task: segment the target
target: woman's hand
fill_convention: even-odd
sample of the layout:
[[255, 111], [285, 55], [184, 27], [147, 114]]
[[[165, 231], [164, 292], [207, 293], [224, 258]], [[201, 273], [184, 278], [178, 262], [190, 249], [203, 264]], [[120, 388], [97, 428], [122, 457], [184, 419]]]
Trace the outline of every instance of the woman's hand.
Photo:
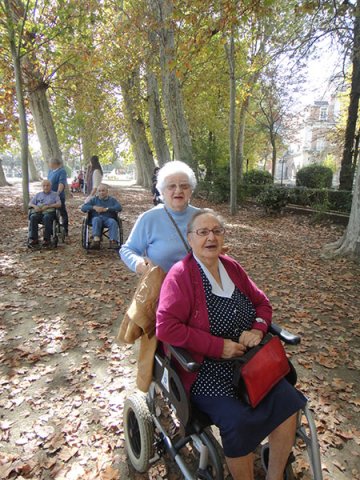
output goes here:
[[264, 334], [261, 330], [253, 329], [249, 331], [244, 331], [241, 335], [239, 339], [239, 344], [242, 344], [244, 347], [249, 348], [253, 347], [259, 344], [263, 338]]
[[247, 349], [243, 344], [237, 343], [231, 340], [225, 338], [224, 343], [223, 352], [221, 358], [226, 359], [230, 359], [236, 357], [242, 356], [246, 351]]
[[154, 266], [152, 262], [147, 258], [145, 257], [138, 261], [136, 265], [136, 273], [141, 275]]

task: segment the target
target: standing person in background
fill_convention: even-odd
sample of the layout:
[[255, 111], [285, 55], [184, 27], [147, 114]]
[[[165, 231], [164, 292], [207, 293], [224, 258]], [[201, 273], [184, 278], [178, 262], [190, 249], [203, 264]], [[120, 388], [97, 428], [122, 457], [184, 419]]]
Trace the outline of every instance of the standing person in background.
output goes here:
[[160, 203], [161, 203], [160, 197], [160, 193], [156, 187], [157, 183], [157, 175], [160, 169], [159, 167], [155, 167], [152, 177], [152, 183], [151, 192], [153, 196], [153, 203], [155, 206]]
[[90, 163], [87, 170], [86, 179], [86, 192], [88, 196], [86, 200], [88, 202], [92, 196], [93, 198], [96, 194], [98, 186], [101, 184], [103, 177], [103, 171], [101, 166], [99, 160], [98, 156], [94, 155], [90, 158]]
[[68, 236], [68, 214], [66, 209], [65, 200], [65, 188], [67, 185], [67, 174], [65, 169], [62, 165], [62, 162], [56, 158], [51, 160], [49, 165], [50, 167], [48, 174], [48, 180], [50, 180], [51, 184], [52, 191], [56, 192], [59, 196], [61, 201], [60, 214], [62, 218], [62, 223], [65, 231], [65, 235]]

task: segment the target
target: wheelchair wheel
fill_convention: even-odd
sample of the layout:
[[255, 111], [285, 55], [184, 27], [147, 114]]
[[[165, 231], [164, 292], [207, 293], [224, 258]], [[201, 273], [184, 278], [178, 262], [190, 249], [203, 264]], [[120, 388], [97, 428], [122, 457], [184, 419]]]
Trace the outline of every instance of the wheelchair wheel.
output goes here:
[[82, 245], [84, 249], [88, 250], [90, 247], [90, 236], [89, 231], [88, 222], [87, 218], [84, 218], [82, 224]]
[[124, 424], [125, 443], [129, 459], [134, 468], [139, 472], [143, 473], [147, 471], [149, 467], [149, 462], [153, 455], [154, 429], [152, 419], [144, 396], [140, 394], [134, 394], [126, 399], [124, 406], [123, 420]]
[[121, 218], [118, 217], [118, 230], [119, 236], [118, 234], [119, 242], [119, 247], [121, 247], [123, 243], [123, 229], [122, 222]]
[[66, 234], [65, 232], [65, 228], [60, 224], [58, 224], [59, 233], [60, 239], [62, 243], [65, 243]]
[[58, 224], [56, 219], [53, 220], [52, 229], [52, 234], [51, 243], [54, 248], [56, 248], [58, 244]]
[[[307, 403], [298, 418], [298, 425], [296, 435], [304, 442], [306, 449], [309, 462], [311, 468], [312, 478], [315, 480], [323, 480], [320, 453], [320, 448], [317, 436], [316, 426], [310, 409]], [[303, 418], [306, 421], [302, 422]]]

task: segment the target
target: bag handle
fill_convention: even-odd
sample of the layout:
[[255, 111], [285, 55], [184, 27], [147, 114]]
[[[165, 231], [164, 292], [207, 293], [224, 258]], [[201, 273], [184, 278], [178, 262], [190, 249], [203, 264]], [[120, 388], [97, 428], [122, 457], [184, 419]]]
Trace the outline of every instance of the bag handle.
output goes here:
[[183, 243], [187, 253], [189, 253], [191, 250], [189, 246], [183, 236], [177, 224], [172, 216], [167, 209], [165, 205], [164, 204], [164, 209], [174, 226], [179, 236]]

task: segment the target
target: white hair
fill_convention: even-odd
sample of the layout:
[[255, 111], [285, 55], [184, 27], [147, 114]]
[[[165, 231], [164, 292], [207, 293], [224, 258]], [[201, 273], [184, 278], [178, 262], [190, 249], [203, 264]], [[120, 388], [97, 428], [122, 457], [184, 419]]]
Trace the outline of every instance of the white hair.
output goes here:
[[188, 178], [191, 189], [194, 190], [197, 184], [197, 182], [194, 171], [185, 163], [181, 161], [174, 160], [174, 161], [167, 162], [164, 166], [159, 169], [157, 176], [157, 183], [156, 187], [159, 192], [163, 193], [165, 189], [166, 178], [172, 175], [177, 174], [185, 174]]

